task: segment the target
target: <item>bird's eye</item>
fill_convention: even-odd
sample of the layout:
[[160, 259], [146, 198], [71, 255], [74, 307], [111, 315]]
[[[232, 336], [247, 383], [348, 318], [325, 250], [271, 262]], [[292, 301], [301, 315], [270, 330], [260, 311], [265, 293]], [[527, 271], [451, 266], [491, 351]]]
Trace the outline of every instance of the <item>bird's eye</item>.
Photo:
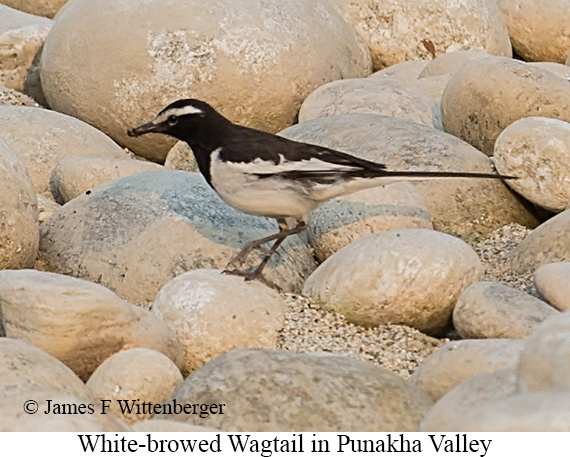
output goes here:
[[170, 115], [167, 120], [168, 124], [171, 126], [172, 126], [176, 125], [178, 121], [178, 117], [174, 115]]

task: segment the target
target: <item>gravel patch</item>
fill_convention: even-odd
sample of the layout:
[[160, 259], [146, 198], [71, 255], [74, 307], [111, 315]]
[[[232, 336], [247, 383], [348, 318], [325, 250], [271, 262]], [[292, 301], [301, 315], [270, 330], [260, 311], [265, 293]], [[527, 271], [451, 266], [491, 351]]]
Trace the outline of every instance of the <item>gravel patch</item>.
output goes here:
[[[276, 348], [297, 352], [322, 352], [345, 355], [374, 363], [407, 379], [422, 361], [438, 348], [443, 346], [449, 342], [449, 338], [433, 338], [411, 328], [400, 325], [384, 325], [373, 328], [365, 328], [348, 323], [343, 316], [333, 312], [324, 310], [306, 298], [291, 294], [286, 294], [286, 298], [290, 306], [283, 327], [280, 331]], [[472, 245], [479, 256], [485, 268], [484, 280], [499, 282], [539, 297], [532, 283], [532, 275], [517, 275], [510, 270], [510, 253], [531, 230], [517, 224], [509, 224], [497, 230], [485, 241]], [[450, 337], [455, 338], [451, 332]]]

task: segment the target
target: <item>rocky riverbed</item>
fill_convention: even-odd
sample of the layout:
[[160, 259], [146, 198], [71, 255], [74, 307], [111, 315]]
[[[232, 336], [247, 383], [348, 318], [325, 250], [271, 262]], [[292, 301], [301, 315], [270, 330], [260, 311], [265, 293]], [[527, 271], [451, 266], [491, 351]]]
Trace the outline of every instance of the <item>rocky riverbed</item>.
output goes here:
[[[550, 431], [570, 431], [568, 368], [570, 321], [570, 75], [565, 19], [570, 11], [563, 1], [548, 2], [501, 0], [422, 1], [386, 0], [360, 3], [341, 0], [239, 1], [83, 0], [0, 0], [0, 233], [0, 431]], [[172, 100], [191, 97], [206, 100], [230, 120], [291, 139], [337, 149], [396, 170], [498, 173], [518, 179], [446, 179], [400, 180], [330, 200], [312, 212], [306, 232], [287, 238], [266, 268], [266, 276], [277, 288], [222, 273], [228, 262], [247, 243], [276, 232], [276, 221], [244, 214], [226, 205], [205, 182], [187, 145], [162, 136], [128, 137], [127, 130], [150, 120]], [[160, 408], [124, 410], [124, 401], [159, 404]], [[58, 415], [59, 404], [87, 414]], [[254, 253], [244, 267], [256, 265], [263, 253]], [[195, 405], [183, 412], [170, 410], [173, 404]], [[203, 402], [209, 414], [195, 410]]]

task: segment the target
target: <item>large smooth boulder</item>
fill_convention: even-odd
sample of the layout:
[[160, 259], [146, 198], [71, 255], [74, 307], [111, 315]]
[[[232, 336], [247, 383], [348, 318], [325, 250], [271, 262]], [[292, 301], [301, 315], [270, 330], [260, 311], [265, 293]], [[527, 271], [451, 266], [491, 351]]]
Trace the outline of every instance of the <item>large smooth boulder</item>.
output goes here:
[[533, 281], [536, 288], [544, 300], [560, 311], [570, 311], [570, 261], [568, 262], [555, 262], [544, 265], [537, 269], [534, 275]]
[[544, 61], [564, 63], [570, 50], [570, 35], [568, 31], [567, 19], [570, 14], [570, 3], [565, 0], [542, 0], [538, 1], [532, 0], [497, 0], [498, 5], [505, 18], [514, 51], [526, 61]]
[[[371, 114], [352, 114], [320, 118], [295, 125], [279, 133], [289, 139], [317, 144], [387, 165], [388, 170], [410, 171], [469, 171], [485, 173], [492, 172], [488, 157], [455, 137], [432, 128], [401, 119]], [[468, 240], [484, 239], [499, 227], [514, 222], [529, 226], [536, 226], [536, 220], [501, 181], [486, 179], [428, 179], [412, 181], [423, 197], [436, 230], [456, 235]]]
[[146, 347], [163, 353], [181, 367], [183, 362], [182, 348], [174, 333], [170, 331], [163, 321], [148, 311], [124, 301], [103, 286], [67, 276], [33, 270], [2, 270], [0, 274], [0, 309], [7, 337], [20, 339], [41, 348], [67, 365], [83, 380], [87, 379], [103, 361], [116, 352], [133, 347]]
[[518, 179], [506, 181], [510, 187], [528, 200], [550, 211], [557, 212], [563, 211], [570, 200], [570, 123], [556, 119], [541, 117], [530, 117], [517, 120], [502, 131], [497, 139], [494, 149], [495, 165], [499, 173], [518, 177]]
[[461, 138], [488, 155], [493, 155], [495, 142], [502, 131], [516, 120], [533, 116], [549, 117], [570, 121], [570, 86], [567, 81], [545, 70], [511, 59], [500, 57], [488, 57], [476, 60], [466, 65], [453, 76], [446, 86], [442, 99], [442, 120], [445, 131]]
[[60, 160], [71, 155], [119, 159], [128, 157], [122, 148], [104, 134], [93, 127], [75, 118], [49, 110], [23, 106], [0, 106], [0, 137], [19, 155], [27, 170], [38, 193], [52, 199], [49, 182], [51, 172]]
[[202, 417], [197, 414], [175, 414], [159, 417], [231, 431], [277, 432], [282, 431], [368, 431], [383, 432], [396, 431], [403, 432], [416, 430], [421, 420], [432, 404], [425, 394], [388, 370], [352, 358], [325, 354], [298, 354], [289, 352], [263, 349], [239, 349], [221, 355], [194, 372], [176, 389], [168, 401], [183, 404], [203, 403], [206, 398], [209, 405], [224, 405], [223, 414], [217, 413]]
[[303, 103], [299, 112], [299, 122], [304, 122], [315, 118], [345, 114], [378, 114], [405, 119], [432, 127], [434, 126], [434, 101], [432, 97], [409, 84], [390, 78], [358, 78], [331, 82], [320, 87], [308, 96]]
[[282, 328], [287, 305], [283, 299], [271, 289], [257, 281], [246, 282], [240, 277], [221, 274], [221, 270], [208, 270], [203, 269], [190, 271], [176, 277], [164, 285], [159, 292], [152, 306], [151, 312], [160, 317], [177, 335], [184, 349], [185, 357], [183, 372], [189, 374], [211, 359], [230, 350], [247, 347], [270, 348], [275, 346], [279, 330]]
[[[187, 271], [202, 268], [225, 269], [229, 261], [249, 242], [276, 233], [278, 229], [274, 220], [244, 214], [224, 203], [208, 185], [201, 175], [179, 171], [166, 170], [136, 174], [98, 186], [88, 194], [83, 194], [69, 202], [41, 225], [40, 252], [48, 270], [67, 274], [100, 283], [131, 303], [147, 305], [151, 303], [162, 286], [171, 279]], [[308, 247], [299, 236], [291, 236], [283, 244], [271, 260], [264, 272], [268, 280], [287, 291], [299, 291], [306, 278], [316, 266]], [[262, 260], [262, 253], [255, 251], [243, 268], [255, 266]]]
[[411, 382], [422, 389], [436, 402], [448, 392], [459, 384], [473, 376], [503, 368], [516, 368], [521, 354], [525, 346], [525, 341], [513, 339], [483, 339], [481, 340], [467, 340], [453, 341], [438, 349], [420, 365], [410, 378]]
[[570, 261], [570, 239], [567, 234], [570, 233], [570, 209], [565, 210], [545, 222], [528, 234], [514, 250], [511, 255], [511, 267], [517, 274], [533, 272], [543, 265], [556, 262], [566, 262]]
[[53, 20], [28, 14], [6, 6], [3, 1], [0, 5], [0, 84], [31, 96], [44, 105], [45, 100], [41, 86], [39, 71], [39, 55], [46, 38], [53, 24]]
[[33, 266], [38, 253], [39, 235], [38, 210], [35, 190], [24, 165], [17, 154], [0, 138], [0, 269], [15, 268], [24, 268]]
[[128, 137], [125, 130], [150, 120], [160, 110], [178, 98], [198, 98], [207, 101], [234, 122], [274, 132], [293, 124], [300, 105], [306, 96], [319, 86], [333, 80], [367, 76], [371, 71], [370, 53], [365, 44], [326, 0], [214, 0], [205, 5], [202, 0], [78, 0], [68, 4], [58, 17], [43, 49], [40, 67], [43, 87], [48, 101], [53, 109], [76, 117], [96, 126], [117, 141], [143, 157], [162, 163], [174, 141], [159, 135], [141, 138]]
[[371, 49], [374, 66], [377, 70], [400, 62], [415, 59], [431, 59], [442, 53], [464, 49], [485, 51], [490, 54], [508, 56], [512, 55], [511, 46], [505, 21], [500, 12], [495, 0], [458, 0], [451, 2], [444, 0], [420, 0], [416, 1], [400, 0], [329, 0], [364, 38]]
[[461, 295], [453, 311], [453, 323], [457, 331], [462, 338], [504, 338], [525, 339], [539, 325], [548, 318], [560, 314], [557, 310], [546, 303], [520, 290], [495, 282], [478, 282], [467, 288]]
[[518, 384], [520, 392], [526, 392], [550, 390], [570, 390], [570, 313], [566, 312], [547, 320], [534, 331], [527, 341], [525, 349], [522, 353], [518, 367]]
[[35, 392], [40, 391], [61, 393], [75, 396], [86, 400], [90, 399], [86, 386], [72, 370], [54, 357], [46, 352], [22, 340], [5, 337], [0, 339], [0, 397], [18, 395], [27, 392]]
[[95, 371], [86, 383], [98, 411], [103, 411], [103, 405], [107, 406], [106, 411], [120, 418], [130, 425], [150, 418], [155, 414], [150, 407], [139, 411], [138, 406], [148, 402], [155, 404], [162, 404], [183, 379], [179, 369], [168, 357], [161, 353], [147, 348], [133, 348], [116, 353], [104, 361]]
[[457, 238], [431, 230], [419, 229], [406, 229], [379, 233], [367, 236], [348, 245], [326, 260], [309, 278], [305, 284], [303, 293], [326, 309], [331, 309], [345, 316], [349, 322], [369, 327], [385, 324], [403, 324], [431, 334], [440, 332], [448, 325], [455, 303], [464, 289], [481, 278], [483, 272], [481, 264], [475, 252], [465, 243]]

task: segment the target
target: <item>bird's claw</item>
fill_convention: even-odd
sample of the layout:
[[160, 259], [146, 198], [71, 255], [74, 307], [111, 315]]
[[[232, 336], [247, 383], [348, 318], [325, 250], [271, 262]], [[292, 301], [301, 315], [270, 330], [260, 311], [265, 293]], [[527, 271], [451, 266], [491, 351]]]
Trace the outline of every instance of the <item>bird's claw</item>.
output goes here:
[[263, 275], [258, 269], [248, 270], [229, 270], [227, 269], [222, 271], [222, 274], [226, 274], [231, 275], [243, 277], [245, 281], [249, 282], [250, 281], [257, 280], [261, 282], [267, 286], [281, 292], [281, 288], [272, 282], [266, 279]]

